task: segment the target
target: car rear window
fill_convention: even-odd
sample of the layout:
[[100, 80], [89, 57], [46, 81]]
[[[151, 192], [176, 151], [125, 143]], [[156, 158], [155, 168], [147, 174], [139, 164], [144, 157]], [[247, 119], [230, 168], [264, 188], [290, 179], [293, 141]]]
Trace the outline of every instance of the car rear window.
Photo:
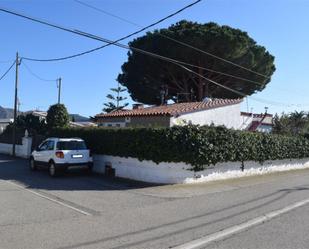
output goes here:
[[86, 145], [84, 141], [59, 141], [61, 142], [57, 142], [57, 150], [87, 150], [87, 149]]

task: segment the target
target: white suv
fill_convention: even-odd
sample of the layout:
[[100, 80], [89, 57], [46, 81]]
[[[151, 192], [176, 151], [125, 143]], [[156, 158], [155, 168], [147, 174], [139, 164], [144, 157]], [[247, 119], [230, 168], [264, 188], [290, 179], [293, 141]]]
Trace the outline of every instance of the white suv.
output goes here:
[[78, 167], [85, 167], [92, 171], [93, 164], [93, 160], [90, 152], [87, 148], [85, 143], [82, 139], [78, 138], [48, 138], [39, 145], [32, 153], [30, 159], [30, 169], [34, 171], [40, 166], [47, 168], [50, 176], [56, 176], [59, 172], [64, 171], [69, 168]]

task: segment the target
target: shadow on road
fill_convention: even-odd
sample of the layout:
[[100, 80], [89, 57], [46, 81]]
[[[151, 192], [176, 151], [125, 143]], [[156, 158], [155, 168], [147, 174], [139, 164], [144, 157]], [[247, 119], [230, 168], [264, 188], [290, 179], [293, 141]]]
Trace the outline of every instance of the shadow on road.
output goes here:
[[[180, 218], [174, 221], [170, 221], [159, 225], [151, 225], [146, 228], [139, 229], [132, 231], [108, 237], [103, 237], [99, 239], [87, 241], [73, 245], [60, 248], [58, 249], [64, 249], [83, 248], [109, 242], [116, 240], [125, 240], [123, 238], [135, 236], [145, 233], [152, 233], [159, 229], [164, 229], [175, 226], [180, 225], [181, 228], [174, 229], [148, 238], [134, 240], [130, 243], [123, 243], [117, 246], [108, 248], [118, 249], [123, 248], [136, 247], [141, 244], [166, 238], [174, 235], [181, 234], [188, 231], [207, 227], [230, 219], [239, 216], [258, 210], [271, 204], [279, 201], [291, 194], [300, 191], [309, 191], [309, 185], [303, 185], [293, 188], [281, 189], [264, 195], [241, 202], [235, 203], [232, 201], [227, 205], [219, 209], [210, 211], [206, 211], [201, 214], [192, 214], [192, 216]], [[29, 188], [48, 190], [103, 190], [125, 190], [150, 187], [154, 185], [120, 179], [110, 179], [100, 175], [92, 174], [80, 171], [75, 171], [58, 178], [50, 178], [47, 173], [43, 171], [33, 172], [29, 171], [27, 160], [19, 159], [0, 155], [0, 180], [4, 180], [17, 181]], [[194, 220], [198, 220], [197, 224], [189, 226], [185, 223]]]
[[[206, 222], [200, 223], [197, 225], [175, 230], [177, 231], [163, 233], [165, 235], [160, 235], [145, 239], [139, 240], [129, 243], [123, 244], [119, 246], [109, 247], [111, 249], [121, 249], [130, 248], [149, 242], [158, 240], [183, 233], [192, 230], [198, 229], [203, 227], [212, 226], [217, 223], [254, 211], [280, 200], [289, 195], [290, 193], [298, 191], [309, 191], [309, 187], [303, 186], [298, 188], [284, 189], [274, 192], [270, 194], [266, 195], [243, 202], [230, 205], [224, 208], [213, 211], [207, 212], [203, 214], [197, 215], [182, 219], [176, 221], [163, 224], [127, 233], [86, 242], [58, 248], [59, 249], [65, 249], [82, 248], [95, 245], [106, 242], [124, 238], [144, 233], [153, 231], [170, 226], [178, 225], [182, 223], [196, 219], [201, 220], [216, 214], [222, 213], [222, 216], [219, 218], [211, 219]], [[253, 206], [253, 207], [238, 211], [225, 216], [223, 212], [236, 208], [240, 208], [242, 206], [246, 206], [252, 203], [262, 201], [262, 203]], [[266, 199], [270, 198], [270, 200]]]
[[15, 158], [3, 155], [0, 155], [0, 180], [7, 180], [16, 181], [24, 185], [28, 188], [47, 190], [103, 190], [120, 190], [137, 189], [149, 187], [157, 185], [118, 178], [112, 178], [99, 174], [91, 173], [85, 170], [70, 170], [62, 176], [51, 178], [45, 170], [30, 171], [27, 160]]

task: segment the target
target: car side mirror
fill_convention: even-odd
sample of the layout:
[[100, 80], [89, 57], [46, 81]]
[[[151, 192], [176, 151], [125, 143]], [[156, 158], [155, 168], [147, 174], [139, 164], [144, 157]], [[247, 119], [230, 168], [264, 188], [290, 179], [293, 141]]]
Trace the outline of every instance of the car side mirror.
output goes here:
[[40, 151], [40, 147], [38, 145], [35, 149], [35, 151]]

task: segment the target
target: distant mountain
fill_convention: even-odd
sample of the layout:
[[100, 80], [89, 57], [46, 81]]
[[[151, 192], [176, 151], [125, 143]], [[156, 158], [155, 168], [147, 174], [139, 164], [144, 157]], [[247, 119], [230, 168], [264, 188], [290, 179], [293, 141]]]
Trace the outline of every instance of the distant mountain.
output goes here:
[[14, 116], [14, 110], [10, 108], [5, 108], [1, 106], [0, 107], [0, 118], [2, 119], [13, 118]]
[[[1, 106], [0, 107], [0, 119], [13, 118], [14, 116], [14, 110], [10, 108], [5, 108]], [[70, 117], [76, 122], [86, 122], [90, 121], [90, 119], [89, 117], [85, 117], [78, 114], [69, 114]]]
[[90, 121], [90, 118], [82, 116], [78, 114], [69, 114], [71, 118], [71, 120], [74, 120], [74, 122], [86, 122]]

